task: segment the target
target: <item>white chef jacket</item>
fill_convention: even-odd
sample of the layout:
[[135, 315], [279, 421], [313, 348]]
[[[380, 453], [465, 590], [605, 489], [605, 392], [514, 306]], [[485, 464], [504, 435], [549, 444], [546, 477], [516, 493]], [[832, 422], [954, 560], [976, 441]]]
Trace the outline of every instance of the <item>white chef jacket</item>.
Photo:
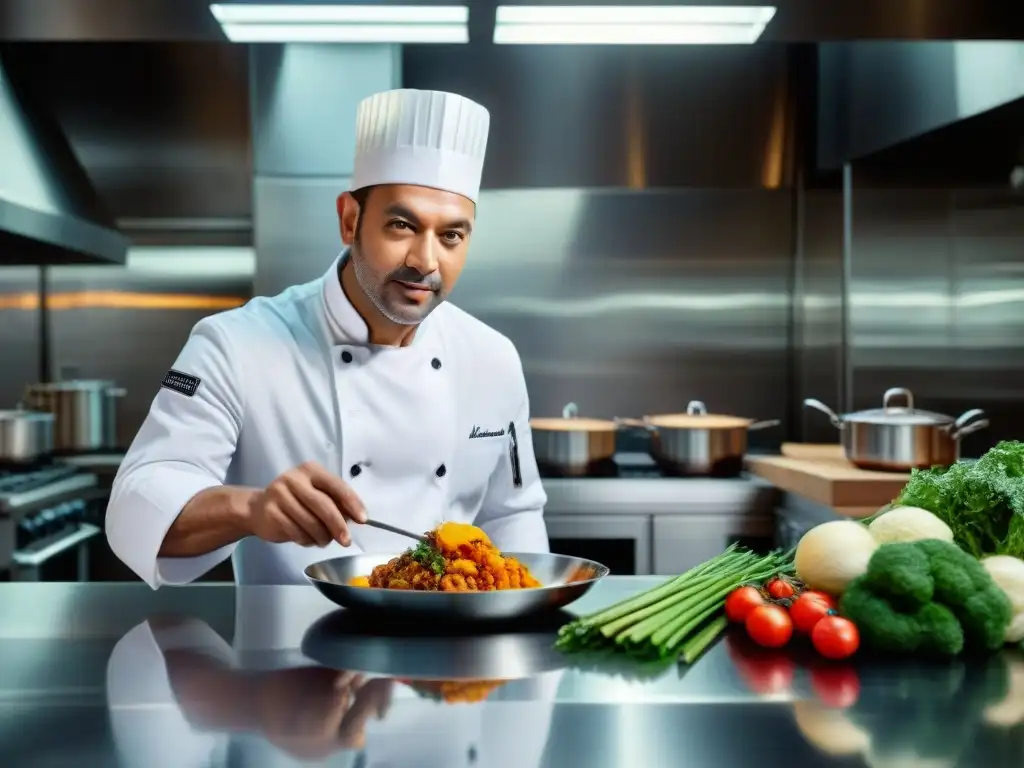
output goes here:
[[369, 345], [367, 325], [348, 301], [339, 281], [342, 254], [322, 278], [204, 319], [196, 325], [154, 401], [115, 478], [106, 515], [106, 535], [114, 553], [152, 587], [191, 582], [231, 555], [238, 584], [304, 583], [303, 569], [313, 562], [346, 554], [401, 552], [409, 543], [401, 537], [369, 527], [351, 525], [353, 545], [347, 549], [334, 542], [325, 548], [269, 543], [253, 537], [195, 558], [157, 558], [167, 530], [188, 501], [200, 491], [223, 484], [264, 487], [285, 471], [311, 460], [335, 471], [355, 489], [372, 517], [415, 531], [427, 531], [446, 519], [480, 525], [501, 550], [546, 553], [549, 547], [542, 512], [547, 499], [539, 478], [530, 432], [528, 395], [518, 353], [506, 337], [447, 302], [438, 307], [420, 325], [411, 344], [403, 348]]
[[[128, 632], [113, 649], [107, 666], [107, 699], [114, 742], [122, 768], [202, 768], [225, 765], [229, 749], [243, 768], [288, 768], [301, 765], [362, 765], [366, 768], [467, 768], [538, 768], [543, 758], [563, 670], [548, 671], [528, 680], [511, 682], [493, 691], [486, 702], [448, 704], [423, 698], [405, 685], [395, 683], [392, 704], [383, 720], [369, 720], [361, 762], [354, 751], [342, 751], [321, 761], [304, 761], [289, 754], [256, 733], [215, 732], [195, 724], [177, 702], [163, 654], [172, 649], [190, 649], [212, 657], [226, 665], [247, 669], [279, 669], [316, 665], [297, 650], [307, 628], [320, 616], [337, 609], [311, 588], [300, 600], [293, 593], [268, 599], [265, 589], [241, 587], [236, 605], [235, 643], [231, 646], [205, 623], [194, 619], [176, 619], [169, 627], [145, 621]], [[517, 686], [519, 696], [509, 694]]]

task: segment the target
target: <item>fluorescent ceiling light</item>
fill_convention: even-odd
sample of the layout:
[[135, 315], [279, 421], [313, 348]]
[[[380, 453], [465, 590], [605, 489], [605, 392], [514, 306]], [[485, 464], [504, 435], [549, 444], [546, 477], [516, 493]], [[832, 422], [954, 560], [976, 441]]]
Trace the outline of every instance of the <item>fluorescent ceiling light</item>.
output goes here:
[[468, 6], [332, 5], [286, 5], [214, 4], [209, 7], [230, 41], [237, 42], [296, 42], [377, 43], [468, 43]]
[[773, 7], [731, 6], [498, 6], [493, 42], [500, 44], [748, 44], [757, 40], [777, 10]]

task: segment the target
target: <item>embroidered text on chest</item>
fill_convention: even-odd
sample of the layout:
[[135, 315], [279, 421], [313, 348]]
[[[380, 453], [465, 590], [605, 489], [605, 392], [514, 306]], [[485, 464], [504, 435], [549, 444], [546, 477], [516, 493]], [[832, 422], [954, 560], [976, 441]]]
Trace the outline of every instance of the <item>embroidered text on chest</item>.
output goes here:
[[505, 430], [503, 429], [496, 431], [489, 431], [483, 429], [477, 425], [474, 425], [470, 433], [469, 438], [472, 439], [479, 438], [500, 437], [505, 435]]

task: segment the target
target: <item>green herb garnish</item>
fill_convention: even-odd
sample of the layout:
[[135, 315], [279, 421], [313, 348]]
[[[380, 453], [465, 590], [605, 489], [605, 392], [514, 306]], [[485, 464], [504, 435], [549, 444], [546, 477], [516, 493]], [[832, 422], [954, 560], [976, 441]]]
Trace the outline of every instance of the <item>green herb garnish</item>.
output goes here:
[[420, 542], [415, 548], [410, 550], [410, 554], [413, 559], [439, 576], [444, 575], [446, 568], [446, 562], [441, 552], [426, 542]]
[[932, 512], [952, 529], [955, 542], [963, 549], [978, 558], [992, 553], [1024, 558], [1024, 442], [1005, 441], [998, 444], [975, 462], [958, 462], [950, 467], [915, 471], [896, 501], [896, 505], [921, 507]]

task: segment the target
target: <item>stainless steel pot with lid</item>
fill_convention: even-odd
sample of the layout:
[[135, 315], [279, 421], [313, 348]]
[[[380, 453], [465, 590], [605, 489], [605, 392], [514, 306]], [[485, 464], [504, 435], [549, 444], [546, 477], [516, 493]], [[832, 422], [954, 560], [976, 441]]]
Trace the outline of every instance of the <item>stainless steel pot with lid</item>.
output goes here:
[[117, 448], [117, 420], [120, 401], [126, 394], [125, 390], [116, 386], [114, 382], [103, 380], [71, 380], [30, 385], [25, 391], [25, 404], [33, 410], [51, 414], [55, 417], [54, 430], [54, 451], [60, 453], [82, 453]]
[[561, 418], [532, 418], [530, 423], [536, 460], [541, 469], [571, 476], [585, 475], [596, 465], [610, 460], [614, 456], [618, 426], [616, 421], [579, 417], [576, 403], [568, 403], [563, 409]]
[[811, 398], [804, 400], [804, 406], [823, 412], [839, 430], [847, 459], [861, 468], [904, 472], [916, 468], [951, 465], [960, 458], [960, 439], [987, 427], [989, 423], [981, 409], [970, 409], [957, 417], [915, 408], [913, 393], [907, 388], [891, 388], [884, 393], [882, 407], [840, 415], [819, 400]]
[[52, 414], [19, 409], [0, 411], [0, 462], [14, 464], [30, 463], [47, 456], [53, 451], [53, 434], [54, 418]]
[[708, 413], [704, 402], [694, 400], [689, 403], [684, 414], [647, 415], [641, 419], [618, 419], [620, 424], [647, 429], [651, 434], [650, 454], [662, 468], [673, 474], [723, 476], [729, 477], [739, 475], [743, 468], [743, 460], [747, 450], [749, 432], [780, 425], [779, 420], [756, 421], [752, 419], [738, 416]]

